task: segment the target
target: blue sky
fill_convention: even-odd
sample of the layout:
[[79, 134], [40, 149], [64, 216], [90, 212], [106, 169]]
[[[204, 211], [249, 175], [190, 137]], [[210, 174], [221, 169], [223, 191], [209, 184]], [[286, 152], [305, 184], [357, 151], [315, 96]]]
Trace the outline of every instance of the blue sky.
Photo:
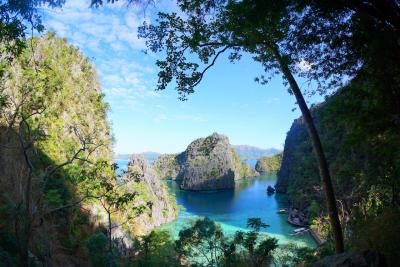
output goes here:
[[[159, 55], [146, 55], [141, 51], [145, 48], [143, 40], [137, 38], [137, 28], [145, 20], [152, 21], [156, 12], [174, 10], [173, 1], [163, 0], [155, 7], [150, 7], [145, 10], [134, 6], [128, 7], [121, 3], [110, 5], [97, 9], [90, 9], [88, 0], [68, 0], [63, 9], [53, 10], [43, 9], [44, 23], [47, 29], [55, 31], [58, 36], [67, 38], [69, 42], [78, 47], [91, 61], [96, 67], [106, 100], [110, 106], [109, 119], [112, 124], [115, 141], [114, 149], [116, 153], [135, 153], [149, 151], [168, 153], [183, 151], [189, 143], [196, 138], [208, 135], [214, 132], [222, 133], [228, 136], [232, 144], [245, 144], [266, 148], [273, 147], [282, 149], [286, 135], [294, 119], [300, 116], [299, 109], [292, 111], [295, 106], [295, 101], [282, 84], [281, 78], [277, 76], [266, 87], [254, 82], [254, 77], [264, 74], [261, 66], [253, 61], [249, 55], [245, 55], [239, 63], [231, 64], [226, 58], [221, 58], [214, 68], [209, 71], [195, 93], [189, 96], [188, 102], [180, 102], [173, 87], [161, 92], [154, 91], [157, 80], [157, 69], [154, 63]], [[322, 99], [317, 97], [313, 101]]]

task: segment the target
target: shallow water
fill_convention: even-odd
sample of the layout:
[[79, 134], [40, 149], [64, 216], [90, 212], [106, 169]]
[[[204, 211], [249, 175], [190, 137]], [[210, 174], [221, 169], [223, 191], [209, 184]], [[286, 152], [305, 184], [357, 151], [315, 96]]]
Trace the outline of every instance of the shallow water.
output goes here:
[[315, 244], [311, 237], [307, 234], [303, 236], [291, 236], [295, 228], [290, 225], [286, 222], [287, 214], [281, 214], [277, 213], [278, 210], [285, 207], [285, 196], [276, 194], [270, 195], [266, 194], [266, 189], [269, 185], [273, 186], [276, 181], [276, 175], [263, 175], [256, 178], [241, 180], [233, 190], [198, 192], [180, 190], [176, 182], [170, 181], [166, 182], [172, 193], [176, 195], [177, 201], [182, 207], [177, 219], [162, 228], [170, 230], [174, 236], [177, 236], [179, 231], [195, 219], [199, 217], [208, 217], [221, 225], [226, 235], [233, 235], [236, 230], [250, 230], [246, 227], [247, 219], [253, 217], [260, 217], [262, 221], [270, 226], [262, 230], [262, 232], [278, 239], [280, 244], [291, 242], [295, 242], [299, 245], [314, 247]]
[[[244, 231], [249, 230], [246, 226], [247, 218], [256, 217], [261, 218], [264, 223], [271, 225], [267, 228], [262, 230], [262, 232], [278, 239], [280, 244], [291, 242], [311, 247], [315, 247], [315, 243], [308, 234], [301, 236], [292, 236], [293, 230], [296, 229], [287, 223], [287, 214], [281, 214], [277, 213], [278, 210], [286, 207], [285, 202], [285, 196], [277, 194], [269, 195], [265, 192], [268, 185], [274, 186], [276, 179], [276, 175], [262, 175], [259, 177], [240, 180], [234, 190], [210, 191], [200, 192], [180, 190], [178, 184], [174, 181], [169, 180], [165, 181], [170, 191], [176, 196], [177, 203], [182, 207], [176, 220], [162, 227], [162, 229], [170, 230], [173, 236], [177, 237], [180, 230], [190, 224], [190, 222], [200, 217], [208, 217], [220, 224], [226, 235], [233, 235], [235, 231], [240, 230]], [[127, 161], [118, 161], [119, 168], [126, 168]]]

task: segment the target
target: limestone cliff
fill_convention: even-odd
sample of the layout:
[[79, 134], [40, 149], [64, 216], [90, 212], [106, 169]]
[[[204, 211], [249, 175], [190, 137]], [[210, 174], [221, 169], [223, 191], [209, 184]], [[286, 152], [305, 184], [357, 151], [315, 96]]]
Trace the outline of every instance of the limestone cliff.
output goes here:
[[148, 163], [142, 154], [132, 156], [128, 165], [128, 170], [125, 179], [127, 182], [127, 187], [133, 189], [138, 195], [136, 205], [142, 205], [146, 207], [146, 210], [135, 219], [133, 228], [135, 229], [136, 234], [142, 234], [147, 233], [156, 227], [163, 225], [175, 219], [178, 209], [174, 196], [169, 193], [166, 187], [158, 177], [155, 171]]
[[236, 180], [247, 177], [256, 176], [258, 173], [240, 160], [239, 156], [230, 144], [228, 139], [226, 136], [215, 133], [205, 138], [200, 138], [192, 142], [183, 153], [182, 159], [184, 163], [178, 175], [178, 179], [182, 180], [181, 184], [181, 188], [187, 190], [206, 190], [227, 189], [234, 188]]
[[258, 160], [255, 167], [256, 171], [260, 172], [269, 173], [275, 173], [280, 169], [282, 160], [282, 153], [278, 153], [280, 154], [275, 154], [277, 155], [263, 157]]
[[300, 152], [308, 155], [312, 155], [312, 148], [307, 142], [308, 138], [306, 128], [302, 119], [303, 118], [299, 118], [294, 121], [287, 135], [285, 142], [283, 155], [282, 160], [281, 167], [277, 174], [278, 174], [278, 178], [275, 187], [278, 193], [285, 193], [287, 190], [290, 182], [296, 180], [298, 173], [293, 170], [296, 162], [298, 162], [298, 156]]
[[164, 179], [171, 179], [175, 180], [177, 178], [182, 166], [182, 158], [183, 154], [182, 153], [180, 154], [165, 154], [161, 155], [155, 160], [154, 165], [154, 169], [156, 172], [159, 178]]

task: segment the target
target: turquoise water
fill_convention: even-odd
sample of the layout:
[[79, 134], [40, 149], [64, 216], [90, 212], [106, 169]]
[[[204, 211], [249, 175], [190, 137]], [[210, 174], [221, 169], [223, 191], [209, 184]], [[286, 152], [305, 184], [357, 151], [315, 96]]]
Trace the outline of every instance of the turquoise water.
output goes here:
[[[291, 236], [295, 228], [290, 225], [286, 222], [287, 214], [277, 214], [278, 209], [285, 207], [285, 196], [277, 194], [269, 195], [265, 192], [268, 185], [274, 186], [276, 179], [276, 175], [262, 175], [259, 177], [248, 179], [244, 179], [239, 182], [234, 190], [198, 192], [180, 190], [176, 182], [172, 181], [165, 181], [171, 192], [175, 194], [178, 204], [182, 207], [177, 219], [171, 223], [161, 227], [170, 231], [174, 236], [178, 236], [179, 231], [184, 227], [188, 226], [190, 222], [200, 217], [208, 217], [221, 225], [226, 235], [231, 235], [238, 230], [246, 231], [247, 218], [256, 217], [261, 218], [263, 222], [271, 226], [261, 231], [262, 232], [278, 239], [280, 244], [284, 244], [290, 242], [294, 242], [300, 245], [315, 247], [315, 244], [311, 237], [307, 234], [303, 236]], [[124, 167], [120, 163], [119, 167]]]
[[232, 235], [239, 230], [249, 230], [246, 226], [247, 218], [256, 217], [261, 218], [263, 222], [271, 226], [261, 231], [262, 232], [278, 239], [280, 244], [284, 244], [290, 242], [294, 242], [300, 245], [315, 247], [315, 244], [311, 237], [307, 234], [303, 236], [291, 236], [295, 228], [290, 225], [286, 222], [287, 214], [281, 214], [277, 213], [278, 209], [285, 207], [285, 196], [275, 194], [269, 195], [265, 192], [268, 185], [274, 186], [276, 179], [276, 175], [263, 175], [259, 177], [240, 181], [234, 190], [215, 191], [205, 192], [197, 192], [180, 190], [175, 181], [167, 181], [167, 185], [176, 196], [177, 201], [182, 207], [177, 219], [163, 228], [171, 231], [174, 236], [177, 236], [180, 230], [198, 217], [208, 217], [221, 225], [226, 235]]

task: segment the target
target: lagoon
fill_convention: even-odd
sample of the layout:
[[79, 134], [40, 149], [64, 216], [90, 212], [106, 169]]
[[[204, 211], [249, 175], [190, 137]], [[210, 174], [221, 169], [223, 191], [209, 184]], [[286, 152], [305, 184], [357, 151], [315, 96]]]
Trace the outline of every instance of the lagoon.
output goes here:
[[[171, 193], [175, 194], [177, 202], [181, 209], [176, 220], [162, 227], [164, 229], [170, 230], [173, 236], [177, 237], [180, 230], [190, 224], [190, 222], [200, 217], [208, 217], [220, 224], [226, 235], [233, 235], [235, 231], [241, 230], [246, 231], [250, 230], [246, 226], [247, 218], [258, 217], [262, 219], [262, 221], [270, 226], [262, 230], [262, 232], [278, 239], [280, 244], [291, 242], [301, 245], [311, 247], [315, 247], [315, 243], [311, 237], [307, 234], [300, 236], [292, 236], [294, 228], [286, 222], [287, 214], [281, 214], [277, 213], [278, 210], [286, 207], [285, 195], [275, 194], [269, 195], [265, 192], [268, 185], [274, 186], [276, 182], [276, 175], [264, 175], [257, 177], [240, 180], [237, 184], [236, 188], [232, 190], [212, 191], [199, 191], [201, 192], [180, 190], [179, 186], [175, 181], [167, 180], [166, 183]], [[123, 168], [127, 163], [119, 161], [118, 165]]]

